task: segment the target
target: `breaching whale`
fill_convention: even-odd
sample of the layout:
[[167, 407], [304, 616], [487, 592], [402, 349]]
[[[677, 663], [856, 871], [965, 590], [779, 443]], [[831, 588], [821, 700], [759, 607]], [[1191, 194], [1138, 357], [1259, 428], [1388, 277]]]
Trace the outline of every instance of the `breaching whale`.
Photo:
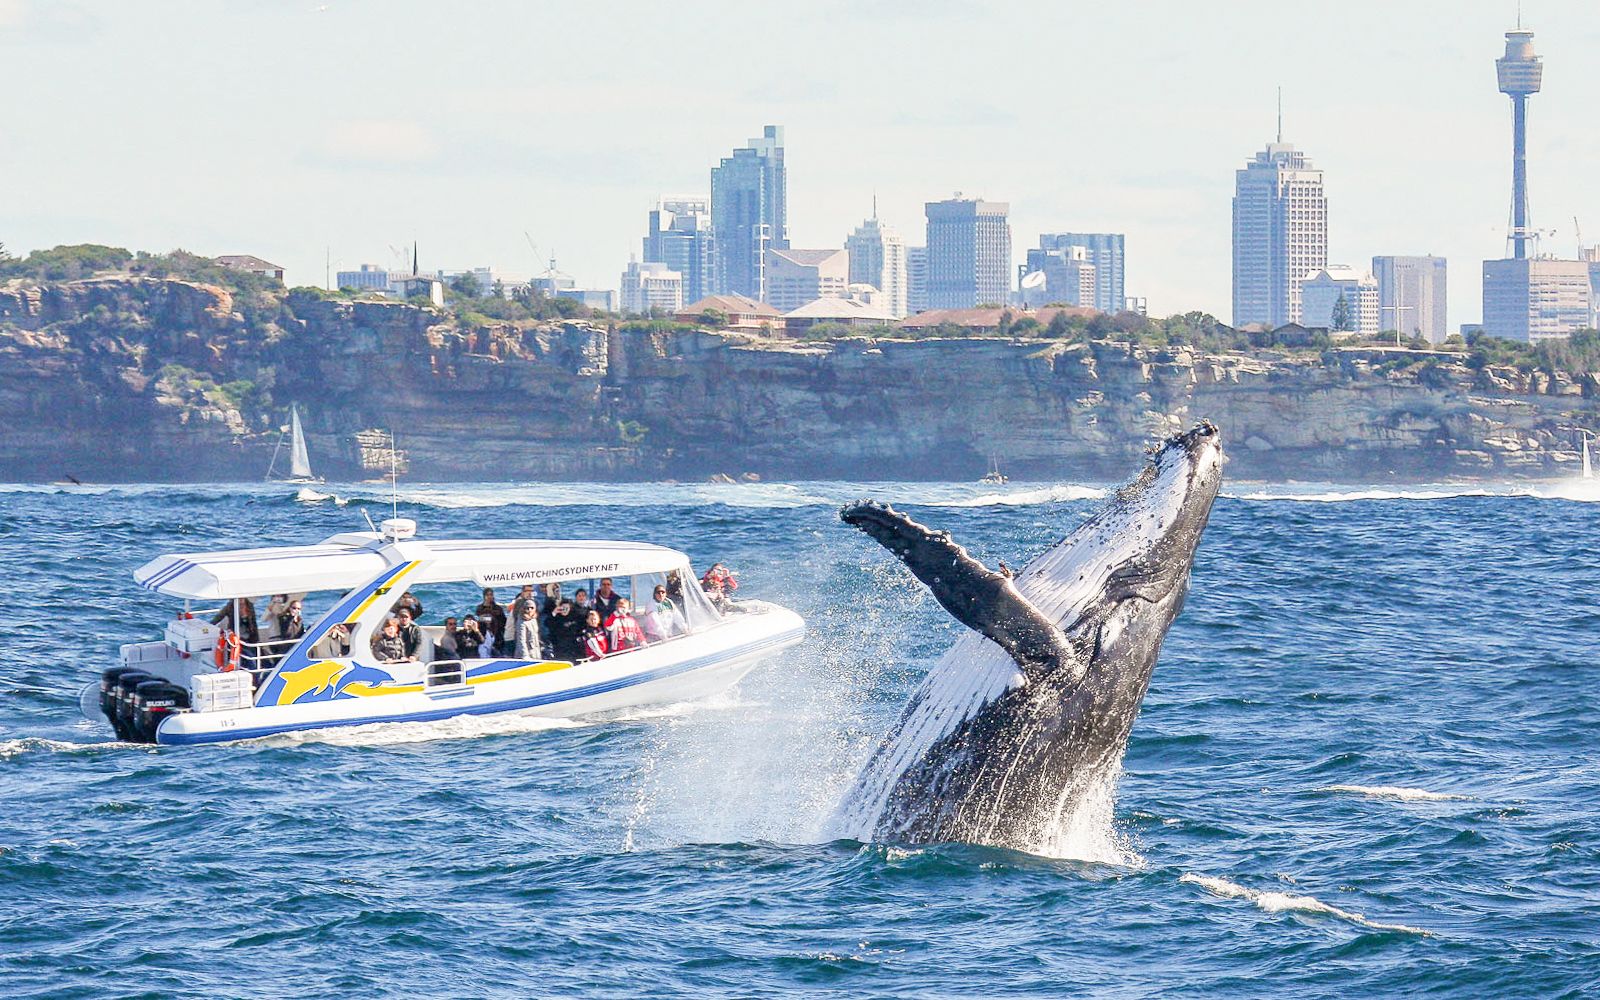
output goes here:
[[945, 532], [932, 531], [883, 504], [865, 501], [845, 506], [839, 514], [899, 557], [948, 612], [971, 629], [929, 671], [899, 719], [878, 747], [837, 809], [832, 826], [837, 837], [907, 843], [970, 842], [1039, 852], [1088, 791], [1119, 766], [1165, 633], [1183, 605], [1194, 554], [1220, 485], [1223, 456], [1218, 430], [1207, 422], [1154, 448], [1146, 466], [1085, 523], [1009, 578], [974, 559]]

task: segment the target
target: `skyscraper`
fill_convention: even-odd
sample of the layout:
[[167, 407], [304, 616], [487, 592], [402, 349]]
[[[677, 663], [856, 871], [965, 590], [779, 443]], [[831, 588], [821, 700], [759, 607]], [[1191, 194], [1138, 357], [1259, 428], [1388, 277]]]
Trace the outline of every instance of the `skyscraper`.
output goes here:
[[928, 308], [933, 309], [959, 309], [987, 303], [1004, 304], [1009, 298], [1011, 282], [1011, 243], [1007, 203], [962, 198], [958, 196], [949, 200], [926, 203], [928, 278]]
[[907, 291], [907, 314], [912, 315], [926, 311], [928, 307], [928, 256], [926, 246], [910, 246], [906, 251]]
[[877, 219], [875, 203], [873, 217], [863, 222], [847, 239], [845, 246], [849, 256], [849, 280], [851, 284], [869, 284], [883, 295], [878, 301], [885, 305], [891, 318], [900, 319], [908, 315], [908, 291], [907, 250], [904, 240], [895, 230]]
[[683, 297], [686, 302], [697, 301], [713, 292], [715, 258], [709, 199], [701, 197], [663, 198], [649, 214], [649, 230], [643, 242], [643, 262], [661, 263], [682, 276]]
[[[1026, 262], [1019, 270], [1019, 283], [1023, 305], [1032, 308], [1057, 303], [1098, 309], [1099, 268], [1090, 261], [1089, 251], [1084, 246], [1071, 245], [1056, 249], [1029, 249]], [[1044, 278], [1043, 284], [1030, 286], [1026, 283], [1027, 275], [1040, 272]]]
[[[1085, 260], [1094, 267], [1094, 292], [1091, 300], [1072, 303], [1112, 314], [1121, 311], [1124, 305], [1124, 235], [1119, 233], [1057, 233], [1040, 235], [1039, 251], [1064, 251], [1070, 248], [1082, 248], [1085, 252]], [[1030, 271], [1041, 269], [1032, 266], [1035, 251], [1029, 250]]]
[[621, 308], [624, 312], [647, 313], [652, 309], [660, 309], [668, 313], [674, 313], [682, 309], [684, 302], [682, 276], [663, 263], [630, 261], [621, 278]]
[[1244, 169], [1236, 171], [1236, 192], [1233, 202], [1233, 326], [1264, 322], [1274, 327], [1301, 320], [1301, 284], [1307, 277], [1327, 266], [1327, 210], [1322, 175], [1304, 154], [1284, 142], [1269, 143]]
[[746, 147], [737, 149], [711, 171], [711, 213], [716, 242], [717, 292], [742, 294], [759, 301], [766, 297], [765, 266], [767, 249], [785, 249], [789, 247], [786, 204], [786, 177], [782, 126], [767, 125], [762, 137], [751, 139]]
[[1380, 331], [1397, 331], [1408, 336], [1419, 333], [1432, 344], [1442, 343], [1449, 333], [1447, 322], [1447, 263], [1445, 258], [1432, 256], [1377, 256], [1372, 259], [1372, 271], [1379, 284], [1379, 312], [1378, 327]]

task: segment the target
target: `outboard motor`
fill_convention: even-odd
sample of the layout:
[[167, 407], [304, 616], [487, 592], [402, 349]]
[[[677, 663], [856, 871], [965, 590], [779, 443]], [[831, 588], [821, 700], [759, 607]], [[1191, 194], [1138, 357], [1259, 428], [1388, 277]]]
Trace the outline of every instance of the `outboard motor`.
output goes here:
[[122, 675], [142, 670], [138, 667], [125, 664], [103, 670], [100, 685], [100, 709], [110, 723], [115, 725], [116, 707], [116, 682]]
[[136, 741], [154, 743], [161, 722], [176, 711], [189, 706], [189, 693], [187, 689], [163, 680], [149, 680], [138, 684], [133, 694], [133, 736]]
[[119, 739], [126, 741], [134, 741], [132, 702], [134, 691], [139, 683], [158, 679], [149, 673], [141, 670], [133, 670], [121, 674], [114, 683], [112, 692], [113, 700], [111, 723]]

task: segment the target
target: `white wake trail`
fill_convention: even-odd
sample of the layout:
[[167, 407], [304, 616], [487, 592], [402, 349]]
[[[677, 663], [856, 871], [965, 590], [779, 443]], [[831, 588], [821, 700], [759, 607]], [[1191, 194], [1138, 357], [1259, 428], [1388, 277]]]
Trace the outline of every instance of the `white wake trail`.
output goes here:
[[1431, 931], [1407, 925], [1372, 921], [1361, 914], [1328, 904], [1312, 896], [1270, 891], [1253, 890], [1222, 878], [1186, 873], [1179, 879], [1180, 883], [1197, 884], [1217, 897], [1246, 899], [1267, 913], [1296, 912], [1326, 915], [1374, 930], [1400, 932], [1432, 937]]

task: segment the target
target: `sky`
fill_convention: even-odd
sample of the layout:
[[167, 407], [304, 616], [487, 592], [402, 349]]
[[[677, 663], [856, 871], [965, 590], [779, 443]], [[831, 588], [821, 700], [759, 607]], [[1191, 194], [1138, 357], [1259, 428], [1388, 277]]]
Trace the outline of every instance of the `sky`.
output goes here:
[[[1480, 260], [1503, 255], [1510, 196], [1510, 102], [1496, 91], [1493, 64], [1516, 17], [1515, 1], [1423, 0], [976, 3], [870, 0], [549, 3], [478, 0], [0, 0], [0, 79], [7, 109], [0, 132], [0, 240], [13, 252], [76, 242], [262, 256], [286, 267], [290, 284], [322, 284], [326, 268], [399, 264], [393, 249], [418, 244], [424, 269], [490, 266], [515, 277], [536, 273], [550, 255], [583, 286], [615, 288], [658, 195], [706, 193], [716, 160], [772, 122], [786, 127], [792, 245], [834, 247], [871, 211], [922, 244], [923, 203], [959, 193], [1009, 202], [1017, 261], [1042, 231], [1113, 231], [1127, 234], [1127, 294], [1147, 297], [1152, 315], [1200, 309], [1229, 319], [1233, 172], [1274, 136], [1276, 88], [1284, 88], [1284, 135], [1326, 173], [1332, 261], [1363, 266], [1380, 253], [1448, 256], [1451, 327], [1480, 318]], [[1552, 231], [1542, 249], [1571, 257], [1577, 216], [1600, 243], [1600, 191], [1584, 182], [1600, 159], [1592, 96], [1600, 90], [1600, 17], [1593, 0], [1525, 0], [1523, 17], [1545, 62], [1544, 92], [1531, 99], [1529, 157], [1533, 224]]]

